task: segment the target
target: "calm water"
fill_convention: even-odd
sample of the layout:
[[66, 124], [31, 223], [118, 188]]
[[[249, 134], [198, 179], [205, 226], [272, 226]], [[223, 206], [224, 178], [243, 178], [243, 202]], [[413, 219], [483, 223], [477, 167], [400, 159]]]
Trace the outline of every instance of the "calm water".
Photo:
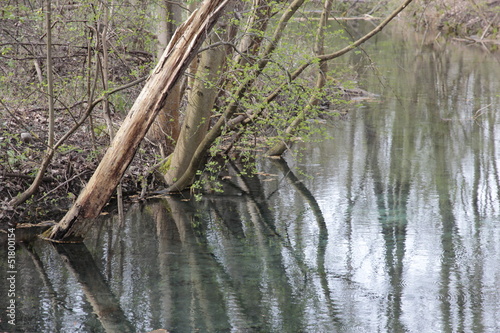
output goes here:
[[[498, 57], [470, 47], [453, 45], [424, 46], [410, 36], [398, 36], [391, 41], [382, 35], [365, 47], [372, 59], [356, 53], [342, 60], [353, 64], [363, 88], [380, 95], [380, 100], [359, 104], [344, 120], [328, 125], [332, 140], [300, 145], [304, 155], [296, 162], [263, 161], [261, 170], [266, 173], [257, 179], [231, 177], [231, 189], [226, 196], [206, 196], [200, 204], [168, 197], [130, 208], [122, 225], [115, 217], [103, 218], [83, 244], [56, 246], [41, 241], [17, 245], [16, 328], [18, 332], [144, 332], [161, 327], [173, 332], [500, 332], [500, 108], [500, 69]], [[14, 331], [5, 321], [7, 284], [1, 283], [2, 311], [0, 331]], [[0, 254], [1, 277], [7, 270], [6, 250]], [[239, 166], [232, 165], [228, 175], [234, 175]], [[377, 71], [370, 70], [370, 62], [377, 64]]]

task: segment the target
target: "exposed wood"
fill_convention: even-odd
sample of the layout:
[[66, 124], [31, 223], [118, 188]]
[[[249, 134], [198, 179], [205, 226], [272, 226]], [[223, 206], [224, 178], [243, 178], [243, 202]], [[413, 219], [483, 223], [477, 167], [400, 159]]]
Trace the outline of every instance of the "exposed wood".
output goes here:
[[75, 203], [62, 220], [42, 237], [50, 240], [61, 241], [82, 238], [92, 223], [92, 219], [96, 217], [107, 202], [133, 158], [141, 141], [144, 137], [159, 111], [161, 110], [169, 93], [181, 76], [195, 55], [199, 47], [217, 20], [229, 0], [206, 0], [197, 11], [192, 14], [177, 30], [146, 84], [131, 109], [98, 167]]

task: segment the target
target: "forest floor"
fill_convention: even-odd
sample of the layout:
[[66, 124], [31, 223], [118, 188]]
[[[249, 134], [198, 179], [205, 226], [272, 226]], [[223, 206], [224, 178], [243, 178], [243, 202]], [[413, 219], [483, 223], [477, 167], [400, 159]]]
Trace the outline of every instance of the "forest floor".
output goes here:
[[[14, 197], [25, 190], [32, 184], [45, 153], [47, 145], [46, 131], [48, 125], [47, 110], [29, 108], [15, 110], [11, 117], [0, 123], [0, 230], [10, 223], [35, 223], [48, 220], [58, 220], [72, 204], [81, 190], [87, 183], [109, 144], [109, 135], [95, 128], [104, 128], [104, 120], [94, 116], [94, 134], [84, 126], [67, 139], [61, 146], [52, 160], [35, 195], [25, 203], [15, 208], [8, 204]], [[161, 182], [151, 173], [151, 169], [159, 158], [153, 145], [144, 141], [122, 180], [122, 188], [125, 195], [136, 197], [145, 190], [160, 186]], [[66, 114], [56, 117], [56, 132], [64, 133], [74, 124], [74, 116]], [[119, 127], [120, 117], [114, 118], [115, 128]], [[25, 125], [29, 123], [29, 133]]]

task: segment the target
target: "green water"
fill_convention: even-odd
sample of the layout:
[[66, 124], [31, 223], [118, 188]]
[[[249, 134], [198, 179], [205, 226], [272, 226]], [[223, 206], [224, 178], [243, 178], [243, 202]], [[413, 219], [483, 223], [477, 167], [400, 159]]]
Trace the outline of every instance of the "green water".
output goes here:
[[[376, 100], [357, 104], [345, 119], [327, 124], [333, 139], [318, 143], [299, 143], [294, 149], [304, 148], [300, 160], [262, 161], [261, 170], [267, 174], [257, 179], [231, 177], [231, 190], [224, 196], [205, 196], [200, 204], [169, 197], [130, 207], [122, 224], [117, 217], [102, 218], [83, 245], [56, 246], [40, 241], [17, 246], [16, 330], [1, 317], [0, 331], [39, 332], [144, 332], [160, 328], [175, 332], [500, 332], [500, 154], [499, 113], [500, 75], [499, 56], [469, 46], [448, 44], [425, 45], [408, 34], [388, 39], [384, 33], [365, 46], [370, 58], [356, 53], [340, 60], [356, 69], [361, 88], [380, 95]], [[6, 250], [0, 254], [1, 275], [7, 273]], [[7, 294], [8, 285], [0, 285], [1, 296]], [[237, 165], [231, 166], [230, 174], [234, 176]], [[6, 308], [6, 299], [1, 299], [2, 309]]]

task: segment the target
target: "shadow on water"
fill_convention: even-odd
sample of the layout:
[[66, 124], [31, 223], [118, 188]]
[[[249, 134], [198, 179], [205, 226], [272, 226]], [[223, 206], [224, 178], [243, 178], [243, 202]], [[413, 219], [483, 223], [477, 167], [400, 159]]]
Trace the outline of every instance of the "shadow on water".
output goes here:
[[[53, 246], [37, 241], [29, 245], [23, 245], [19, 254], [24, 272], [34, 265], [40, 276], [31, 276], [31, 284], [45, 291], [33, 299], [24, 294], [23, 308], [30, 306], [37, 309], [32, 315], [19, 319], [18, 331], [92, 331], [121, 332], [146, 331], [163, 327], [175, 332], [205, 331], [209, 332], [238, 331], [244, 332], [283, 331], [291, 332], [305, 327], [326, 329], [340, 324], [330, 293], [324, 264], [327, 235], [325, 220], [313, 195], [283, 161], [275, 161], [277, 168], [309, 205], [314, 213], [318, 230], [317, 267], [311, 267], [304, 261], [301, 244], [292, 245], [288, 228], [278, 230], [265, 188], [257, 177], [234, 177], [229, 186], [235, 195], [220, 196], [208, 196], [200, 203], [169, 197], [131, 208], [123, 225], [116, 227], [116, 216], [103, 221], [93, 230], [84, 244], [60, 244]], [[317, 281], [320, 294], [326, 301], [327, 312], [322, 323], [312, 321], [307, 324], [310, 308], [310, 283]], [[232, 164], [229, 169], [233, 176], [240, 173], [239, 166]], [[52, 305], [47, 308], [42, 305], [48, 301]], [[22, 287], [29, 281], [21, 281]]]
[[[302, 144], [305, 158], [289, 165], [283, 160], [263, 160], [261, 177], [241, 176], [241, 165], [229, 164], [225, 195], [206, 195], [200, 203], [169, 196], [132, 206], [122, 222], [115, 216], [102, 216], [83, 244], [53, 245], [40, 241], [16, 244], [16, 326], [14, 331], [1, 316], [0, 332], [145, 332], [161, 328], [176, 332], [500, 332], [500, 235], [499, 108], [500, 75], [496, 60], [477, 51], [454, 45], [428, 45], [405, 35], [391, 40], [382, 35], [366, 46], [372, 59], [353, 53], [348, 61], [358, 71], [362, 88], [380, 95], [380, 101], [361, 103], [345, 120], [330, 127], [335, 140]], [[6, 250], [0, 254], [0, 277], [4, 282], [7, 269]], [[9, 285], [0, 283], [0, 295], [7, 295]], [[378, 72], [366, 69], [376, 60]], [[1, 298], [0, 305], [6, 310], [8, 300]]]
[[58, 253], [67, 266], [67, 270], [73, 273], [81, 287], [87, 301], [92, 307], [93, 313], [97, 316], [99, 321], [106, 332], [136, 332], [133, 326], [127, 319], [121, 308], [119, 303], [110, 289], [108, 284], [84, 243], [76, 243], [74, 244], [58, 244], [54, 245]]

